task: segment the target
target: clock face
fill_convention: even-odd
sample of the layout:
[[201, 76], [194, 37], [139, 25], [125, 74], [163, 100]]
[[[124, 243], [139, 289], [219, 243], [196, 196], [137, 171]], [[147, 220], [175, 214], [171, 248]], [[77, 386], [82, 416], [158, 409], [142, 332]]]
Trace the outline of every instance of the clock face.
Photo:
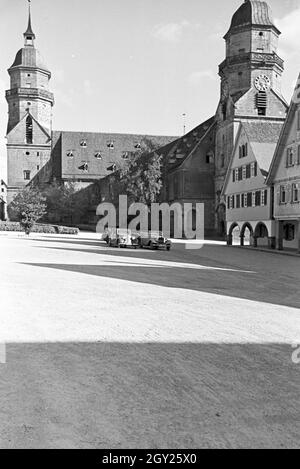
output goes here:
[[260, 91], [267, 91], [270, 87], [271, 83], [269, 77], [265, 75], [259, 75], [255, 80], [255, 87]]

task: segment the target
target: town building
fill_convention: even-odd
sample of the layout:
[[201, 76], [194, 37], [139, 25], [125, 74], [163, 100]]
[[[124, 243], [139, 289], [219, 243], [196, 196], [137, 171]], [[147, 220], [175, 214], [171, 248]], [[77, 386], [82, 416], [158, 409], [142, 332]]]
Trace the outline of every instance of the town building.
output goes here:
[[240, 123], [235, 146], [227, 173], [223, 190], [223, 194], [227, 202], [226, 222], [227, 226], [227, 240], [229, 245], [235, 244], [246, 245], [275, 247], [275, 223], [273, 219], [273, 199], [271, 189], [266, 183], [267, 178], [275, 150], [277, 141], [282, 128], [282, 123], [267, 122], [261, 123], [252, 123], [246, 122]]
[[[284, 68], [283, 60], [277, 55], [280, 32], [274, 23], [269, 5], [264, 1], [245, 0], [233, 16], [229, 29], [225, 35], [226, 51], [225, 58], [218, 68], [221, 81], [219, 102], [215, 114], [182, 137], [169, 137], [52, 131], [52, 121], [53, 95], [49, 89], [50, 73], [35, 46], [35, 35], [32, 30], [30, 13], [28, 28], [24, 35], [25, 43], [9, 70], [12, 85], [6, 93], [9, 108], [9, 115], [7, 140], [8, 176], [8, 204], [23, 187], [32, 182], [41, 187], [55, 179], [64, 183], [75, 182], [79, 191], [87, 191], [93, 195], [90, 212], [94, 210], [101, 185], [107, 186], [107, 178], [113, 173], [117, 163], [122, 163], [130, 152], [138, 151], [143, 139], [151, 139], [163, 159], [164, 181], [163, 200], [170, 203], [176, 202], [205, 203], [205, 235], [218, 234], [224, 236], [229, 233], [231, 221], [244, 221], [238, 213], [233, 214], [232, 208], [227, 209], [224, 186], [228, 168], [235, 160], [242, 136], [249, 142], [249, 164], [257, 162], [258, 177], [244, 190], [262, 191], [271, 160], [271, 154], [278, 141], [280, 129], [285, 120], [288, 106], [281, 93], [281, 81]], [[268, 238], [273, 238], [268, 205], [260, 209], [264, 211], [260, 220], [268, 230]], [[238, 181], [234, 189], [243, 192]], [[226, 213], [229, 209], [229, 220], [226, 220]], [[230, 220], [233, 215], [241, 219]], [[264, 154], [264, 143], [267, 149]], [[247, 211], [250, 217], [250, 206]]]
[[300, 76], [292, 99], [287, 118], [284, 124], [283, 128], [272, 163], [269, 176], [267, 182], [272, 189], [274, 196], [274, 208], [273, 215], [275, 222], [275, 228], [276, 246], [278, 250], [289, 249], [297, 249], [300, 253]]

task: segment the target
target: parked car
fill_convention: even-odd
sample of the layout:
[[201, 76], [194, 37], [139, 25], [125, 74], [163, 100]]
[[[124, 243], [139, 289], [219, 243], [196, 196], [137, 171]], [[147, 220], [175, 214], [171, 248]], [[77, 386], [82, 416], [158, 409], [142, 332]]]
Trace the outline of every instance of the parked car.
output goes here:
[[136, 249], [139, 247], [139, 241], [138, 237], [134, 235], [131, 231], [132, 230], [124, 229], [117, 228], [115, 229], [108, 229], [107, 231], [107, 235], [105, 236], [107, 244], [111, 247], [115, 247], [122, 248], [132, 247]]
[[139, 238], [139, 245], [141, 248], [160, 249], [164, 249], [168, 251], [170, 251], [170, 250], [172, 246], [172, 242], [168, 239], [166, 238], [162, 232], [152, 231], [148, 231], [150, 232], [140, 233]]

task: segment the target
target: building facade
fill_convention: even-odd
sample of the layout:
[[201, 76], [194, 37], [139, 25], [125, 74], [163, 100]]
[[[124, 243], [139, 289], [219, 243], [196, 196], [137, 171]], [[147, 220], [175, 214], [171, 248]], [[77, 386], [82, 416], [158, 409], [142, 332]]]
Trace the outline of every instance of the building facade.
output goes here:
[[274, 196], [274, 205], [273, 214], [275, 226], [276, 247], [280, 250], [287, 249], [297, 249], [300, 253], [300, 75], [298, 81], [295, 91], [283, 129], [276, 150], [267, 182], [272, 189]]
[[282, 129], [282, 124], [267, 122], [253, 124], [242, 122], [237, 133], [236, 143], [226, 177], [223, 192], [227, 205], [226, 225], [227, 231], [227, 240], [229, 245], [235, 244], [246, 245], [275, 247], [275, 223], [273, 219], [273, 198], [271, 188], [266, 184], [266, 180], [276, 147], [276, 141]]
[[[6, 93], [9, 109], [7, 141], [8, 175], [8, 204], [23, 187], [32, 182], [42, 186], [56, 179], [64, 183], [71, 181], [76, 184], [79, 190], [86, 190], [89, 186], [96, 185], [95, 193], [99, 192], [99, 183], [113, 173], [116, 163], [122, 163], [130, 152], [138, 150], [142, 139], [152, 139], [163, 158], [164, 178], [163, 200], [169, 202], [205, 203], [205, 230], [207, 234], [227, 235], [226, 213], [228, 209], [224, 189], [226, 175], [236, 147], [241, 123], [252, 139], [251, 127], [276, 128], [278, 132], [268, 136], [268, 144], [275, 146], [279, 137], [279, 129], [286, 117], [287, 105], [281, 93], [281, 80], [284, 67], [283, 61], [277, 54], [280, 32], [274, 24], [270, 8], [265, 1], [246, 0], [234, 14], [228, 31], [224, 37], [226, 45], [225, 60], [218, 66], [221, 81], [219, 101], [215, 115], [180, 138], [115, 134], [52, 131], [52, 110], [54, 99], [49, 87], [51, 75], [35, 46], [35, 36], [32, 29], [30, 16], [27, 30], [24, 35], [25, 45], [17, 54], [15, 61], [9, 71], [12, 86]], [[251, 141], [252, 156], [259, 164], [262, 141]]]

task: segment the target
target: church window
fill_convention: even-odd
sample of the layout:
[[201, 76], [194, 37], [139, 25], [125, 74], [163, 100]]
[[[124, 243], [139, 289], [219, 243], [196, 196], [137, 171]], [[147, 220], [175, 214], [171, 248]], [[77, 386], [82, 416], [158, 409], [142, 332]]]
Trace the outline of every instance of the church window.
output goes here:
[[288, 148], [287, 151], [286, 163], [286, 167], [290, 167], [294, 166], [294, 152], [293, 148]]
[[249, 179], [251, 176], [251, 165], [247, 165], [246, 168], [246, 179]]
[[241, 181], [242, 181], [243, 177], [243, 169], [244, 168], [240, 167], [238, 169], [238, 180]]
[[227, 104], [225, 101], [222, 105], [222, 110], [221, 108], [222, 115], [224, 122], [227, 118]]
[[29, 170], [24, 170], [24, 180], [30, 180], [30, 174], [31, 174]]
[[248, 204], [248, 197], [246, 192], [244, 195], [244, 207], [247, 208]]
[[234, 183], [236, 181], [236, 177], [235, 168], [232, 172], [232, 179]]
[[31, 116], [27, 116], [26, 121], [26, 143], [28, 144], [32, 144], [33, 142], [33, 122]]
[[236, 194], [236, 208], [239, 209], [241, 204], [241, 197], [239, 193], [237, 196]]
[[229, 195], [227, 198], [227, 208], [230, 209], [230, 202], [231, 198]]
[[87, 146], [87, 144], [86, 140], [83, 140], [80, 142], [80, 146], [84, 148], [88, 147]]
[[246, 178], [246, 166], [243, 166], [242, 169], [242, 180], [245, 180]]
[[225, 164], [225, 156], [223, 153], [221, 156], [221, 168], [224, 168]]

